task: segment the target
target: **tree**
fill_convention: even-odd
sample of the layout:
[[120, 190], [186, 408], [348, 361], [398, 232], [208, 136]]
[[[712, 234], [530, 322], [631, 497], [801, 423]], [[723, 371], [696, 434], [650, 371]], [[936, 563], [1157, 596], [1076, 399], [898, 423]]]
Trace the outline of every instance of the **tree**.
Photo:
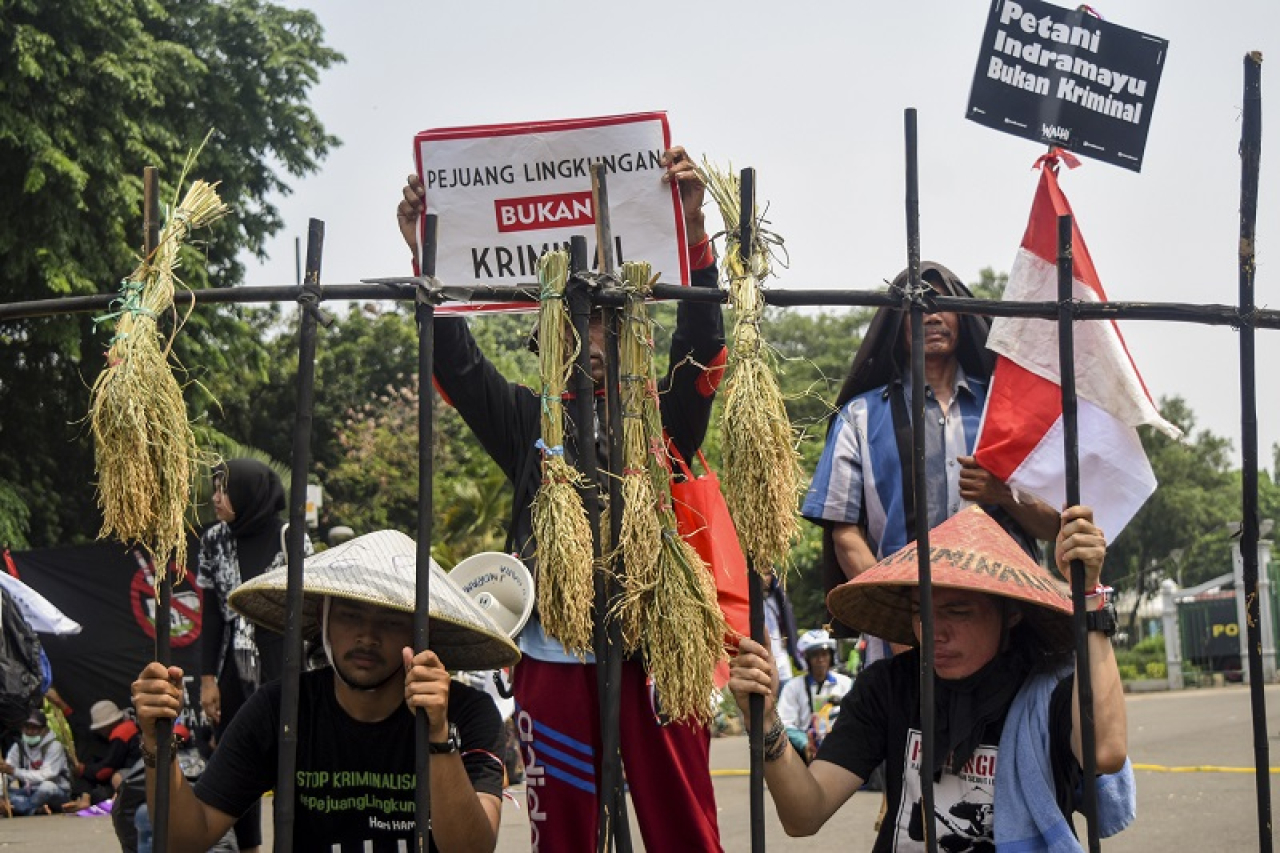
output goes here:
[[979, 269], [978, 280], [972, 285], [971, 290], [975, 298], [981, 299], [996, 300], [1002, 299], [1008, 282], [1008, 274], [1003, 272], [997, 272], [990, 266]]
[[[335, 143], [305, 102], [320, 72], [342, 58], [324, 45], [321, 29], [313, 13], [285, 9], [260, 0], [194, 0], [182, 4], [138, 0], [12, 0], [0, 21], [0, 195], [9, 201], [0, 208], [0, 302], [113, 291], [136, 263], [141, 236], [142, 168], [160, 166], [164, 198], [171, 199], [182, 162], [211, 127], [215, 130], [193, 173], [221, 183], [219, 191], [235, 212], [208, 235], [202, 252], [188, 251], [182, 273], [192, 288], [240, 284], [244, 272], [237, 257], [244, 248], [257, 253], [281, 224], [270, 194], [287, 191], [286, 177], [308, 174]], [[0, 488], [16, 495], [28, 514], [31, 543], [44, 544], [94, 535], [99, 523], [93, 500], [92, 447], [80, 421], [110, 333], [83, 315], [23, 321], [0, 326], [0, 412]], [[252, 310], [194, 311], [176, 341], [175, 354], [214, 397], [265, 373], [267, 363]], [[209, 393], [192, 384], [188, 398], [197, 416], [210, 405]]]
[[[1228, 468], [1231, 442], [1206, 430], [1196, 431], [1195, 417], [1183, 399], [1177, 396], [1160, 400], [1161, 415], [1182, 429], [1186, 438], [1179, 442], [1151, 429], [1140, 431], [1141, 441], [1160, 486], [1125, 529], [1109, 546], [1103, 581], [1115, 587], [1139, 591], [1130, 620], [1130, 636], [1135, 636], [1137, 601], [1156, 593], [1167, 569], [1181, 569], [1185, 584], [1191, 585], [1222, 573], [1225, 553], [1229, 552], [1225, 522], [1239, 519], [1239, 475]], [[1181, 549], [1181, 559], [1170, 559], [1171, 553]]]

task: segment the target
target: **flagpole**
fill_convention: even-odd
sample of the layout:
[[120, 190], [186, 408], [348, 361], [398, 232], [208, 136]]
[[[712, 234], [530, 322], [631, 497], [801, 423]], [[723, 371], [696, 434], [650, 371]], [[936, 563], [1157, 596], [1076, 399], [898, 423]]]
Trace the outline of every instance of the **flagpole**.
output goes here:
[[921, 622], [920, 699], [922, 749], [919, 773], [923, 804], [925, 840], [929, 853], [937, 852], [933, 778], [935, 741], [933, 593], [931, 575], [926, 467], [924, 340], [923, 320], [924, 306], [920, 261], [917, 122], [916, 109], [909, 108], [904, 111], [906, 158], [906, 214], [909, 282], [907, 297], [910, 309], [912, 399], [911, 404], [914, 505], [916, 509], [916, 532]]
[[[1073, 218], [1069, 215], [1058, 216], [1058, 323], [1067, 506], [1080, 504], [1079, 453], [1072, 307], [1073, 295]], [[1085, 570], [1083, 561], [1077, 559], [1070, 562], [1070, 573], [1076, 660], [1076, 675], [1080, 712], [1083, 778], [1087, 782], [1082, 785], [1083, 811], [1086, 817], [1089, 850], [1094, 853], [1101, 850], [1097, 822], [1097, 789], [1093, 781], [1096, 777], [1096, 746], [1093, 695], [1088, 649], [1088, 633], [1085, 616]]]
[[1261, 53], [1253, 52], [1245, 56], [1244, 104], [1240, 153], [1242, 162], [1239, 257], [1240, 372], [1242, 443], [1242, 521], [1240, 547], [1243, 564], [1244, 598], [1247, 610], [1247, 645], [1255, 756], [1255, 769], [1260, 851], [1268, 853], [1273, 849], [1269, 768], [1270, 763], [1261, 650], [1261, 631], [1258, 592], [1258, 515], [1257, 496], [1258, 480], [1255, 328], [1253, 323], [1254, 303], [1255, 247], [1261, 136]]

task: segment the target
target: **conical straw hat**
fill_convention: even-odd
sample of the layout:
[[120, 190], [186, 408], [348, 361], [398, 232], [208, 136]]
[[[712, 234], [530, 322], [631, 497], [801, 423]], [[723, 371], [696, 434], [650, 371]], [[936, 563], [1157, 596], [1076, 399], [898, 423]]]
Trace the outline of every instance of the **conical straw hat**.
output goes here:
[[[929, 531], [932, 582], [935, 587], [972, 590], [1018, 600], [1034, 606], [1023, 608], [1026, 619], [1041, 634], [1050, 650], [1066, 651], [1073, 647], [1070, 616], [1072, 611], [1069, 591], [1065, 584], [1036, 564], [996, 522], [977, 506], [971, 506]], [[829, 593], [827, 604], [833, 616], [850, 627], [896, 643], [916, 646], [911, 614], [910, 590], [919, 585], [917, 547], [915, 541]]]
[[[364, 534], [306, 559], [304, 565], [302, 623], [304, 636], [319, 635], [321, 603], [326, 595], [412, 613], [415, 609], [416, 545], [412, 539], [399, 531], [388, 530]], [[495, 669], [515, 664], [521, 655], [504, 632], [451, 581], [443, 570], [431, 560], [429, 645], [449, 670], [476, 670]], [[287, 567], [265, 573], [239, 586], [229, 597], [231, 606], [252, 622], [282, 633], [286, 624]]]

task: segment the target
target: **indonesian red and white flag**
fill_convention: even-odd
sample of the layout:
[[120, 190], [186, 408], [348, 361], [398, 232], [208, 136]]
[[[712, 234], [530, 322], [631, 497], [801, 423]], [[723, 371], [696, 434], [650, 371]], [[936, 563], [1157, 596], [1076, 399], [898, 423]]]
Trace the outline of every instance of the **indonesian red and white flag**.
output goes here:
[[[1112, 542], [1156, 489], [1156, 481], [1135, 429], [1140, 425], [1150, 425], [1177, 439], [1182, 432], [1159, 415], [1114, 321], [1091, 320], [1075, 323], [1075, 374], [1078, 408], [1080, 491], [1082, 502], [1094, 509], [1095, 521]], [[987, 344], [998, 356], [975, 453], [976, 461], [1016, 491], [1031, 493], [1056, 508], [1065, 505], [1066, 487], [1057, 321], [1031, 318], [997, 318], [993, 323]], [[1012, 301], [1057, 301], [1057, 218], [1073, 212], [1057, 181], [1055, 156], [1051, 155], [1036, 163], [1042, 170], [1028, 225], [1011, 271], [1004, 299]], [[1101, 302], [1107, 299], [1078, 225], [1073, 217], [1073, 298], [1085, 302]]]

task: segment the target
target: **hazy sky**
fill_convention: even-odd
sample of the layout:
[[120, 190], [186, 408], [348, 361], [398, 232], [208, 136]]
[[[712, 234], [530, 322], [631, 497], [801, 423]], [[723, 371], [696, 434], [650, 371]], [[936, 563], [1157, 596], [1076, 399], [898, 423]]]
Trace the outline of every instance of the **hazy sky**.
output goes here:
[[[270, 247], [271, 262], [249, 269], [250, 284], [286, 284], [294, 281], [294, 242], [311, 216], [327, 221], [323, 280], [329, 284], [407, 272], [408, 255], [395, 230], [393, 207], [412, 162], [412, 135], [425, 128], [666, 110], [676, 142], [719, 161], [755, 167], [773, 226], [786, 240], [792, 264], [770, 286], [781, 288], [873, 288], [905, 266], [903, 109], [919, 110], [922, 253], [972, 280], [985, 265], [1008, 271], [1023, 232], [1038, 174], [1029, 169], [1044, 147], [964, 120], [988, 0], [931, 0], [927, 2], [692, 2], [686, 5], [563, 1], [450, 3], [332, 0], [297, 4], [313, 9], [348, 62], [324, 74], [311, 99], [323, 122], [344, 144], [280, 206], [289, 227]], [[1061, 178], [1105, 287], [1111, 299], [1231, 304], [1236, 301], [1243, 55], [1253, 49], [1280, 61], [1280, 4], [1267, 0], [1207, 4], [1178, 0], [1102, 0], [1093, 5], [1108, 21], [1165, 38], [1170, 42], [1141, 175], [1092, 160]], [[1238, 333], [1226, 328], [1128, 322], [1121, 327], [1153, 396], [1182, 394], [1206, 428], [1239, 442]], [[1257, 304], [1280, 306], [1274, 255], [1279, 251], [1280, 137], [1267, 134], [1280, 110], [1280, 80], [1264, 61], [1262, 183], [1259, 215]], [[1260, 457], [1269, 467], [1271, 443], [1280, 441], [1280, 403], [1273, 367], [1280, 356], [1280, 331], [1261, 331], [1258, 350]]]

